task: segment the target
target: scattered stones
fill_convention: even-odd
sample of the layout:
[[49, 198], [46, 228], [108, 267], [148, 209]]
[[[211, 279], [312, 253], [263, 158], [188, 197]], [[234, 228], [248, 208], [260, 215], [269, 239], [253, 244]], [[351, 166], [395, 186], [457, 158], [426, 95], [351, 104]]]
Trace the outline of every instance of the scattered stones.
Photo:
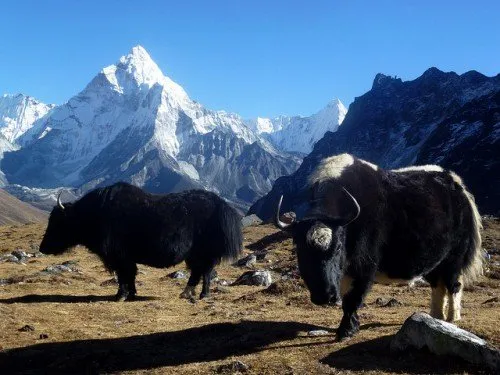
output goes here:
[[325, 330], [312, 330], [308, 332], [308, 336], [325, 336], [330, 334], [331, 333]]
[[31, 325], [26, 325], [22, 327], [17, 330], [21, 332], [26, 332], [35, 331], [35, 327]]
[[256, 255], [252, 254], [250, 254], [245, 257], [240, 259], [232, 265], [242, 267], [251, 267], [256, 263], [257, 259]]
[[39, 339], [48, 339], [49, 335], [48, 337], [48, 334], [43, 333], [39, 335]]
[[51, 274], [57, 275], [55, 274], [60, 274], [64, 272], [73, 272], [73, 270], [69, 267], [65, 265], [61, 264], [55, 264], [57, 265], [52, 265], [47, 267], [43, 270], [40, 272], [44, 273]]
[[250, 367], [246, 364], [238, 360], [225, 364], [221, 365], [216, 369], [216, 373], [221, 374], [225, 374], [244, 373], [248, 371]]
[[481, 338], [450, 323], [436, 319], [425, 313], [416, 312], [406, 320], [402, 327], [392, 340], [390, 346], [392, 352], [401, 353], [406, 353], [409, 348], [421, 349], [426, 348], [432, 353], [439, 355], [451, 355], [459, 357], [471, 363], [486, 367], [498, 373], [500, 369], [500, 351], [489, 344]]
[[31, 257], [31, 254], [27, 254], [27, 253], [21, 250], [17, 249], [17, 250], [12, 251], [12, 253], [10, 253], [21, 261], [29, 257]]
[[243, 227], [256, 226], [262, 224], [263, 221], [256, 215], [255, 214], [251, 214], [242, 218], [242, 225]]
[[263, 286], [267, 286], [271, 285], [272, 281], [271, 275], [269, 271], [261, 270], [254, 271], [248, 271], [243, 274], [235, 281], [234, 281], [232, 285], [242, 285]]
[[385, 298], [380, 297], [376, 299], [375, 304], [380, 307], [393, 307], [402, 306], [403, 304], [399, 301], [394, 298], [387, 299]]
[[13, 284], [17, 284], [23, 282], [27, 279], [27, 276], [15, 276], [8, 278], [4, 279], [0, 279], [0, 286]]
[[18, 263], [18, 264], [22, 263], [19, 258], [14, 255], [10, 254], [8, 254], [1, 257], [0, 258], [0, 262], [5, 262]]

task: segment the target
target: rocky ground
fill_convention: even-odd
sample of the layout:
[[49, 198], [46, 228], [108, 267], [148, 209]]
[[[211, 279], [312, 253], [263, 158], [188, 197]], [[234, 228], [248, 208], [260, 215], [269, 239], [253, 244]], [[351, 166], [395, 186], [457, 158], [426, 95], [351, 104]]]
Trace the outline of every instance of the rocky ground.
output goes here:
[[[430, 292], [428, 287], [399, 285], [391, 286], [375, 285], [360, 312], [362, 329], [354, 339], [336, 343], [334, 331], [342, 315], [339, 307], [319, 307], [310, 303], [308, 292], [298, 276], [291, 240], [268, 224], [245, 228], [245, 254], [254, 254], [238, 266], [226, 265], [218, 267], [210, 298], [193, 303], [177, 298], [185, 285], [186, 279], [167, 276], [174, 271], [186, 271], [183, 265], [167, 270], [139, 266], [137, 301], [117, 303], [112, 300], [117, 288], [113, 276], [106, 272], [99, 260], [80, 247], [60, 257], [43, 256], [36, 251], [45, 227], [41, 223], [21, 226], [2, 226], [0, 232], [0, 373], [141, 373], [166, 374], [193, 373], [306, 374], [315, 373], [338, 374], [410, 374], [489, 373], [454, 358], [438, 358], [426, 352], [409, 352], [395, 356], [390, 354], [388, 348], [391, 339], [408, 316], [417, 311], [428, 311]], [[500, 220], [491, 218], [486, 221], [484, 247], [489, 253], [485, 277], [464, 292], [462, 326], [500, 348]], [[245, 272], [252, 270], [269, 271], [273, 282], [270, 286], [229, 285]], [[268, 275], [264, 273], [256, 280], [266, 284]]]

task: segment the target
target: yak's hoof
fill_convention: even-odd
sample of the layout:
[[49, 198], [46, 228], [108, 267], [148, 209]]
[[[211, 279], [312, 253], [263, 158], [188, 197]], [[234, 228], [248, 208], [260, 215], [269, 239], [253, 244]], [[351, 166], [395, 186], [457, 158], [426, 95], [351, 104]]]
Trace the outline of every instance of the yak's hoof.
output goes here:
[[200, 300], [206, 298], [210, 296], [210, 293], [208, 292], [206, 293], [202, 292], [199, 297]]
[[136, 295], [135, 294], [127, 293], [118, 293], [115, 297], [115, 301], [118, 302], [129, 301], [133, 301], [136, 299]]
[[180, 294], [180, 298], [184, 298], [190, 300], [192, 303], [192, 300], [194, 300], [195, 287], [190, 286], [186, 286], [186, 287], [182, 293]]
[[124, 294], [117, 294], [115, 297], [115, 301], [118, 302], [122, 302], [127, 300], [128, 299], [128, 295]]
[[358, 326], [348, 328], [340, 327], [337, 330], [336, 337], [337, 341], [343, 341], [354, 336], [359, 330], [359, 325]]

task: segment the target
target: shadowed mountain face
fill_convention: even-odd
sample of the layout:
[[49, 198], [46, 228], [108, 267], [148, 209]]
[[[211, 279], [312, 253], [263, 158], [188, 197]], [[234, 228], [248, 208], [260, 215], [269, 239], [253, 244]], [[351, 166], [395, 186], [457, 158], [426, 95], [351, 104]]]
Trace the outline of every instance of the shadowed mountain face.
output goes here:
[[256, 202], [249, 211], [267, 220], [271, 217], [281, 194], [285, 196], [283, 210], [300, 209], [300, 197], [310, 173], [324, 157], [347, 152], [385, 168], [394, 168], [411, 165], [426, 164], [438, 164], [459, 174], [475, 196], [482, 214], [500, 214], [500, 134], [500, 75], [490, 78], [473, 71], [460, 75], [442, 72], [432, 67], [414, 81], [403, 82], [399, 79], [379, 74], [375, 78], [372, 89], [352, 103], [341, 127], [334, 133], [329, 132], [320, 140], [295, 173], [277, 180], [271, 192]]

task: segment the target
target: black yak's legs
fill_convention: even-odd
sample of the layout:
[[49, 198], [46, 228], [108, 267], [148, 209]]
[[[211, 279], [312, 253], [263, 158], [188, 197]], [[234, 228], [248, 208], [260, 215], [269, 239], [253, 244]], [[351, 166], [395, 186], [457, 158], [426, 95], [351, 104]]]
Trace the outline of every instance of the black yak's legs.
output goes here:
[[209, 269], [211, 270], [206, 271], [203, 275], [203, 284], [202, 291], [200, 295], [200, 299], [202, 299], [209, 296], [210, 292], [210, 285], [211, 277], [213, 270], [213, 268]]
[[181, 298], [194, 299], [195, 289], [199, 282], [201, 278], [202, 274], [199, 270], [195, 269], [191, 269], [191, 274], [186, 287], [180, 296]]
[[351, 290], [345, 295], [342, 302], [342, 306], [344, 314], [340, 324], [337, 330], [337, 338], [340, 340], [352, 336], [359, 331], [359, 318], [357, 312], [372, 283], [372, 279], [359, 280], [361, 279], [355, 279], [353, 281]]
[[119, 287], [116, 297], [116, 301], [133, 300], [137, 292], [135, 286], [135, 279], [137, 271], [136, 264], [132, 263], [133, 264], [124, 265], [117, 269], [117, 272]]

